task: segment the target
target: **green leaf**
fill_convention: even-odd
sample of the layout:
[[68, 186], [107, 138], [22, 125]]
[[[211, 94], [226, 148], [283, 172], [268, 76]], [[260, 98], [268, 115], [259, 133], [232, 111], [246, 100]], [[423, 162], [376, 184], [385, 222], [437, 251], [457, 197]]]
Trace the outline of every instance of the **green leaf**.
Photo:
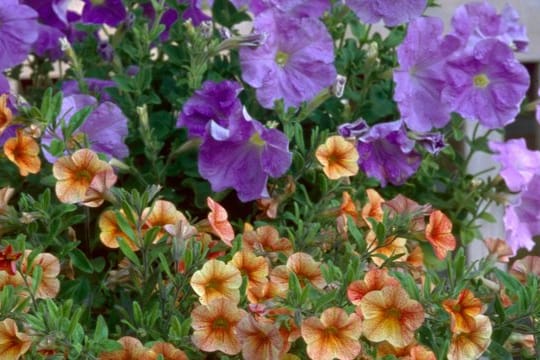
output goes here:
[[129, 246], [126, 242], [122, 237], [117, 237], [117, 239], [120, 249], [122, 252], [131, 262], [140, 267], [141, 263], [139, 259], [135, 253]]
[[234, 5], [227, 0], [216, 0], [214, 2], [212, 14], [213, 14], [213, 20], [222, 25], [226, 27], [232, 28], [234, 25], [244, 21], [248, 21], [252, 19], [244, 12], [239, 12], [234, 6]]
[[92, 273], [94, 270], [91, 262], [90, 261], [82, 251], [78, 249], [73, 249], [69, 254], [69, 256], [74, 266], [84, 272], [88, 273]]

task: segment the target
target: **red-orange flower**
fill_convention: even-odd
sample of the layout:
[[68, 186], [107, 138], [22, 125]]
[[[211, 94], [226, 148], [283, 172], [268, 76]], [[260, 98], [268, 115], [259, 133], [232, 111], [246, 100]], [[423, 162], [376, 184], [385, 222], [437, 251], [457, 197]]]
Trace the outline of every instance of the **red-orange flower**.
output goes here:
[[191, 279], [190, 283], [195, 292], [200, 296], [200, 302], [205, 305], [210, 303], [213, 299], [225, 298], [235, 303], [238, 303], [240, 296], [239, 290], [242, 280], [240, 271], [234, 266], [230, 264], [226, 264], [219, 260], [211, 259], [204, 264], [202, 269], [194, 273]]
[[13, 252], [13, 249], [11, 245], [9, 245], [0, 251], [0, 270], [6, 271], [10, 275], [16, 275], [16, 262], [22, 255], [22, 253], [17, 253]]
[[2, 94], [0, 97], [0, 136], [4, 131], [11, 123], [13, 118], [11, 109], [7, 106], [8, 94]]
[[55, 189], [58, 199], [64, 203], [82, 203], [87, 206], [96, 207], [103, 203], [103, 199], [93, 199], [93, 194], [88, 195], [87, 192], [90, 187], [95, 176], [99, 173], [107, 170], [112, 167], [104, 161], [100, 160], [94, 152], [88, 149], [79, 149], [70, 156], [65, 156], [58, 159], [53, 166], [53, 174], [57, 181]]
[[120, 350], [109, 352], [102, 353], [99, 357], [100, 360], [156, 360], [158, 356], [155, 352], [143, 346], [143, 344], [136, 338], [128, 336], [124, 336], [117, 341], [124, 347]]
[[[119, 237], [123, 239], [132, 250], [138, 250], [138, 246], [129, 238], [129, 236], [122, 231], [118, 223], [116, 212], [113, 210], [105, 210], [100, 216], [98, 223], [100, 230], [100, 239], [102, 243], [106, 246], [110, 248], [119, 248], [118, 239]], [[125, 218], [127, 223], [129, 223], [123, 211], [124, 210], [120, 210], [118, 215]], [[131, 224], [133, 229], [135, 229], [135, 225]]]
[[264, 321], [263, 317], [257, 321], [251, 316], [246, 316], [237, 324], [237, 335], [242, 345], [242, 354], [244, 359], [278, 360], [284, 344], [283, 340], [278, 329], [274, 323], [268, 320]]
[[477, 298], [475, 298], [473, 293], [469, 289], [465, 289], [460, 292], [457, 299], [448, 299], [443, 301], [442, 305], [445, 311], [448, 312], [451, 317], [451, 326], [452, 332], [470, 332], [475, 326], [475, 317], [483, 311], [483, 303]]
[[341, 308], [334, 307], [325, 310], [321, 315], [320, 319], [315, 317], [308, 318], [303, 321], [301, 327], [301, 333], [303, 338], [307, 345], [307, 353], [310, 358], [316, 360], [330, 360], [334, 359], [349, 360], [355, 359], [361, 350], [361, 346], [359, 342], [359, 338], [362, 332], [361, 318], [354, 313], [349, 315]]
[[371, 268], [366, 274], [363, 280], [357, 280], [352, 282], [347, 289], [347, 295], [352, 304], [359, 305], [362, 298], [369, 292], [382, 289], [386, 286], [399, 286], [400, 284], [397, 279], [388, 275], [387, 269]]
[[492, 327], [490, 320], [487, 316], [480, 314], [475, 317], [475, 324], [469, 333], [457, 333], [453, 335], [449, 348], [447, 358], [449, 360], [467, 360], [479, 358], [488, 347], [491, 341]]
[[456, 240], [452, 233], [452, 224], [449, 218], [439, 210], [435, 210], [430, 215], [428, 224], [425, 230], [425, 237], [432, 245], [436, 256], [441, 260], [445, 258], [448, 251], [454, 250], [456, 246]]
[[193, 343], [200, 349], [206, 352], [221, 351], [226, 354], [231, 355], [237, 354], [241, 351], [242, 347], [237, 334], [236, 327], [240, 320], [248, 314], [245, 311], [237, 307], [236, 302], [223, 298], [219, 298], [211, 302], [207, 305], [202, 305], [195, 308], [191, 313], [192, 325], [194, 332], [192, 338]]
[[165, 342], [158, 342], [154, 343], [151, 349], [156, 355], [162, 355], [164, 360], [188, 360], [187, 355], [181, 350], [177, 348], [173, 345], [169, 343]]
[[215, 234], [220, 237], [221, 240], [229, 246], [232, 246], [232, 242], [235, 236], [232, 226], [228, 220], [228, 214], [226, 210], [218, 203], [211, 198], [207, 196], [207, 204], [211, 211], [209, 213], [207, 218]]
[[262, 251], [266, 252], [272, 258], [276, 258], [275, 253], [280, 252], [286, 255], [292, 254], [293, 250], [290, 240], [286, 238], [280, 237], [278, 232], [272, 225], [266, 225], [260, 227], [255, 230], [248, 230], [243, 232], [242, 239], [243, 247], [257, 252]]
[[320, 145], [317, 149], [315, 154], [317, 159], [323, 166], [323, 171], [328, 178], [334, 180], [345, 177], [353, 176], [357, 174], [359, 169], [358, 164], [359, 155], [354, 145], [341, 136], [332, 136], [327, 139], [325, 143]]
[[404, 347], [410, 344], [414, 339], [415, 330], [421, 326], [424, 320], [424, 312], [421, 304], [416, 301], [411, 299], [403, 288], [399, 286], [386, 286], [382, 290], [372, 291], [365, 295], [360, 302], [360, 308], [364, 318], [363, 331], [364, 336], [369, 340], [375, 342], [386, 341], [396, 347]]
[[31, 338], [25, 333], [19, 331], [16, 323], [13, 319], [7, 318], [0, 322], [0, 351], [1, 359], [6, 360], [17, 360], [27, 352], [31, 345]]
[[30, 136], [24, 134], [22, 130], [18, 129], [15, 138], [10, 138], [5, 142], [3, 147], [6, 157], [18, 167], [21, 176], [25, 176], [38, 173], [41, 167], [41, 161], [39, 157], [40, 148], [37, 142]]

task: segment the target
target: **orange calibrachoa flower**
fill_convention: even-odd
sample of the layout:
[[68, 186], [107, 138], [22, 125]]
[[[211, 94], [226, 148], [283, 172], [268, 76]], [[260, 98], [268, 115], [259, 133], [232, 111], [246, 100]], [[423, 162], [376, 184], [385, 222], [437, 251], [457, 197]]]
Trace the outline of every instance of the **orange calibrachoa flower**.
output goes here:
[[99, 159], [96, 153], [88, 149], [79, 149], [70, 156], [65, 156], [58, 159], [53, 166], [53, 174], [57, 181], [55, 189], [58, 199], [64, 203], [82, 203], [87, 206], [92, 207], [97, 207], [103, 203], [103, 199], [92, 199], [93, 195], [88, 196], [87, 192], [95, 176], [102, 171], [107, 171], [111, 166], [107, 163]]
[[246, 316], [237, 324], [237, 335], [242, 345], [242, 354], [244, 359], [278, 360], [284, 344], [283, 340], [278, 329], [274, 323], [268, 320], [264, 321], [264, 319], [255, 320], [252, 316]]
[[93, 178], [85, 194], [86, 198], [85, 205], [91, 206], [87, 204], [99, 204], [98, 207], [104, 200], [113, 198], [109, 190], [113, 187], [117, 180], [117, 176], [114, 172], [113, 168], [110, 167], [106, 169], [97, 173]]
[[523, 283], [525, 283], [528, 275], [529, 274], [540, 276], [540, 256], [528, 255], [514, 262], [509, 272], [513, 276], [518, 280]]
[[[41, 267], [42, 271], [41, 279], [36, 292], [35, 297], [43, 299], [54, 298], [58, 295], [60, 288], [60, 282], [57, 278], [60, 272], [60, 263], [58, 258], [49, 253], [39, 253], [34, 259], [30, 267], [28, 266], [27, 259], [31, 252], [31, 250], [25, 250], [25, 256], [22, 263], [21, 271], [26, 274], [32, 276], [36, 266]], [[35, 281], [32, 277], [31, 282]]]
[[407, 239], [401, 237], [391, 236], [386, 239], [383, 245], [379, 246], [376, 234], [370, 230], [366, 236], [367, 247], [370, 252], [373, 263], [380, 267], [388, 258], [400, 255], [400, 256], [392, 260], [396, 262], [402, 262], [406, 261], [409, 254], [407, 247], [406, 248]]
[[164, 227], [167, 225], [175, 225], [181, 222], [187, 222], [186, 218], [181, 212], [177, 210], [174, 204], [168, 201], [162, 200], [156, 200], [152, 207], [144, 208], [142, 215], [142, 219], [146, 220], [144, 226], [143, 231], [155, 227], [162, 227], [162, 230], [158, 232], [154, 241], [157, 242], [167, 233]]
[[207, 196], [207, 204], [211, 211], [209, 213], [207, 217], [209, 223], [213, 231], [223, 242], [229, 246], [232, 246], [232, 242], [235, 236], [232, 226], [228, 220], [228, 214], [225, 208], [211, 198]]
[[460, 292], [457, 299], [448, 299], [442, 302], [443, 309], [451, 316], [451, 326], [452, 332], [470, 332], [475, 326], [475, 317], [483, 311], [483, 303], [477, 298], [475, 298], [473, 293], [469, 289], [465, 289]]
[[360, 302], [360, 309], [364, 319], [363, 328], [363, 334], [369, 340], [375, 342], [386, 341], [396, 347], [404, 347], [410, 344], [414, 339], [415, 330], [421, 326], [424, 320], [424, 313], [422, 305], [418, 302], [410, 298], [405, 290], [400, 286], [386, 286], [382, 290], [372, 291], [365, 295]]
[[460, 332], [453, 335], [449, 348], [447, 358], [449, 360], [465, 360], [476, 359], [480, 357], [488, 347], [491, 341], [492, 327], [490, 320], [487, 316], [480, 314], [475, 317], [475, 324], [469, 333]]
[[397, 348], [386, 342], [381, 343], [377, 344], [377, 358], [383, 358], [388, 355], [392, 355], [402, 360], [436, 360], [436, 356], [432, 351], [421, 345], [417, 344], [412, 344], [402, 348]]
[[99, 357], [100, 360], [155, 360], [159, 357], [155, 352], [150, 349], [146, 348], [138, 339], [130, 336], [124, 336], [117, 341], [122, 345], [123, 349], [115, 351], [102, 353]]
[[449, 218], [439, 210], [434, 210], [429, 217], [429, 222], [425, 229], [425, 237], [432, 245], [436, 256], [441, 260], [445, 258], [448, 251], [453, 251], [456, 247], [456, 240], [452, 233], [452, 224]]
[[209, 304], [213, 299], [225, 298], [237, 304], [240, 298], [239, 288], [242, 282], [241, 272], [234, 266], [230, 264], [226, 264], [221, 260], [211, 259], [204, 264], [202, 269], [194, 273], [191, 279], [190, 283], [195, 292], [200, 296], [200, 302], [205, 305]]
[[[123, 232], [118, 224], [115, 210], [105, 210], [100, 216], [98, 223], [100, 230], [100, 239], [102, 243], [106, 246], [110, 248], [119, 248], [118, 239], [119, 237], [123, 239], [132, 250], [138, 250], [139, 248], [129, 237], [128, 235]], [[123, 217], [129, 223], [127, 219], [123, 210], [119, 210], [119, 215]], [[132, 223], [132, 227], [135, 231], [135, 227]]]
[[[306, 253], [298, 252], [293, 254], [288, 258], [286, 266], [288, 270], [294, 272], [300, 282], [301, 285], [305, 286], [308, 281], [315, 287], [321, 289], [326, 286], [326, 282], [322, 275], [321, 267], [321, 263], [314, 260], [312, 256]], [[287, 284], [288, 282], [288, 275], [287, 277]]]
[[365, 275], [364, 280], [357, 280], [352, 282], [347, 289], [347, 295], [352, 304], [359, 305], [362, 298], [369, 292], [383, 289], [386, 286], [399, 286], [400, 284], [397, 279], [388, 275], [387, 269], [371, 268]]
[[342, 202], [339, 209], [339, 214], [336, 219], [338, 232], [346, 237], [347, 235], [347, 227], [348, 215], [352, 218], [355, 223], [358, 223], [358, 218], [359, 214], [355, 204], [348, 192], [342, 192]]
[[17, 360], [29, 350], [32, 342], [30, 336], [23, 332], [19, 332], [16, 322], [13, 319], [7, 318], [0, 322], [0, 351], [1, 359], [6, 360]]
[[382, 222], [384, 214], [382, 206], [385, 201], [378, 192], [372, 189], [367, 189], [366, 191], [368, 199], [368, 203], [365, 204], [361, 211], [361, 215], [362, 219], [367, 226], [371, 229], [371, 224], [368, 219], [371, 218], [378, 222]]
[[187, 355], [181, 350], [177, 348], [173, 345], [169, 343], [165, 342], [158, 342], [154, 343], [151, 349], [156, 355], [162, 355], [164, 360], [188, 360]]
[[249, 287], [254, 287], [263, 285], [268, 282], [269, 268], [268, 260], [264, 257], [255, 255], [252, 251], [245, 249], [235, 253], [233, 257], [229, 263], [236, 267], [240, 272], [248, 277]]
[[13, 196], [15, 192], [15, 189], [8, 187], [3, 187], [5, 188], [0, 188], [0, 215], [2, 215], [6, 213], [8, 209], [8, 203], [9, 201]]
[[497, 238], [484, 238], [484, 243], [488, 250], [491, 258], [492, 258], [499, 262], [506, 263], [510, 262], [510, 257], [513, 256], [513, 250], [509, 246], [507, 242], [501, 239]]
[[41, 167], [41, 161], [39, 157], [40, 148], [37, 142], [31, 136], [24, 134], [22, 130], [18, 129], [16, 133], [16, 137], [10, 138], [5, 142], [3, 147], [6, 157], [18, 167], [21, 176], [25, 176], [38, 173]]
[[225, 298], [220, 298], [214, 300], [207, 305], [202, 305], [197, 307], [191, 312], [192, 326], [194, 330], [192, 337], [193, 343], [201, 350], [207, 352], [220, 351], [229, 355], [236, 355], [241, 351], [242, 347], [238, 337], [236, 328], [241, 319], [248, 315], [244, 310], [238, 308], [236, 302], [230, 300]]
[[357, 174], [359, 169], [358, 164], [359, 155], [357, 150], [354, 145], [341, 136], [332, 136], [327, 139], [325, 143], [320, 145], [317, 149], [315, 154], [317, 159], [323, 166], [323, 171], [328, 178], [334, 180], [345, 177], [353, 176]]
[[302, 336], [307, 345], [307, 353], [310, 358], [316, 360], [330, 360], [334, 359], [349, 360], [355, 359], [359, 354], [361, 350], [361, 346], [359, 342], [359, 338], [362, 332], [362, 326], [360, 317], [354, 313], [349, 316], [342, 308], [333, 307], [325, 310], [322, 314], [320, 318], [312, 317], [306, 319], [302, 322], [301, 329]]
[[293, 250], [292, 245], [288, 238], [281, 237], [276, 229], [270, 225], [264, 225], [255, 230], [249, 229], [245, 231], [242, 236], [242, 241], [243, 247], [257, 252], [262, 251], [266, 252], [271, 259], [277, 257], [275, 253], [280, 252], [286, 255], [292, 254]]
[[3, 94], [1, 95], [0, 96], [0, 135], [2, 134], [7, 127], [11, 124], [13, 116], [12, 113], [11, 109], [7, 106], [8, 94]]

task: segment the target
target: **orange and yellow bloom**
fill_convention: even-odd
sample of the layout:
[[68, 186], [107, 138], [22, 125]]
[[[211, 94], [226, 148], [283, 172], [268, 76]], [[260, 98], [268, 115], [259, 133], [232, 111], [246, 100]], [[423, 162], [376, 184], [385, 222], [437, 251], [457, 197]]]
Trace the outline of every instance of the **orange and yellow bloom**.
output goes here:
[[451, 326], [452, 332], [470, 332], [476, 326], [475, 317], [481, 313], [483, 309], [483, 303], [477, 298], [475, 298], [473, 293], [469, 289], [465, 289], [460, 292], [457, 299], [447, 299], [442, 304], [444, 309], [451, 317]]
[[[129, 236], [122, 231], [118, 223], [116, 211], [112, 210], [105, 210], [100, 216], [98, 223], [100, 230], [100, 234], [99, 236], [102, 243], [106, 246], [110, 248], [119, 248], [118, 239], [119, 237], [123, 239], [132, 250], [137, 250], [139, 249], [138, 245], [133, 242], [129, 237]], [[121, 216], [129, 223], [122, 209], [117, 213]], [[130, 224], [134, 230], [135, 230], [135, 226], [132, 224]]]
[[445, 258], [448, 251], [453, 251], [456, 247], [456, 240], [452, 233], [452, 224], [449, 218], [439, 210], [434, 210], [429, 217], [429, 222], [425, 230], [425, 237], [432, 245], [436, 256], [441, 260]]
[[359, 305], [363, 297], [370, 292], [383, 289], [386, 286], [399, 286], [400, 284], [397, 279], [388, 275], [387, 269], [371, 268], [365, 275], [364, 280], [357, 280], [352, 282], [347, 289], [347, 295], [352, 304]]
[[155, 360], [159, 357], [155, 352], [150, 349], [146, 348], [139, 339], [129, 336], [124, 336], [117, 341], [122, 345], [122, 349], [115, 351], [107, 352], [100, 354], [99, 360]]
[[32, 342], [30, 336], [23, 332], [19, 332], [16, 322], [13, 319], [7, 318], [0, 322], [0, 355], [3, 360], [19, 360], [29, 349]]
[[18, 129], [15, 138], [10, 138], [5, 142], [3, 147], [6, 157], [18, 167], [21, 176], [26, 176], [30, 174], [35, 174], [39, 172], [41, 168], [41, 161], [39, 157], [40, 149], [38, 143], [31, 136], [24, 134], [22, 130]]
[[251, 316], [246, 316], [237, 324], [237, 335], [242, 345], [242, 354], [244, 359], [278, 360], [284, 344], [284, 342], [280, 334], [279, 330], [274, 323], [268, 320], [262, 321], [265, 319], [256, 320]]
[[11, 109], [7, 106], [8, 94], [4, 94], [0, 95], [0, 135], [2, 134], [7, 127], [11, 124], [13, 116]]
[[200, 297], [200, 302], [205, 305], [209, 304], [212, 300], [216, 299], [225, 298], [237, 304], [240, 298], [239, 289], [241, 285], [242, 281], [241, 273], [236, 267], [231, 264], [226, 264], [219, 260], [211, 259], [204, 264], [202, 269], [194, 273], [191, 279], [190, 283], [193, 289]]
[[463, 332], [454, 334], [449, 347], [447, 358], [449, 360], [465, 360], [476, 359], [480, 357], [488, 347], [491, 341], [492, 327], [490, 320], [487, 316], [481, 314], [474, 317], [474, 325], [468, 333]]
[[319, 146], [316, 151], [316, 157], [323, 167], [323, 171], [328, 178], [334, 180], [344, 177], [353, 176], [357, 174], [359, 169], [358, 164], [359, 155], [354, 145], [341, 136], [332, 136], [327, 139], [325, 143]]

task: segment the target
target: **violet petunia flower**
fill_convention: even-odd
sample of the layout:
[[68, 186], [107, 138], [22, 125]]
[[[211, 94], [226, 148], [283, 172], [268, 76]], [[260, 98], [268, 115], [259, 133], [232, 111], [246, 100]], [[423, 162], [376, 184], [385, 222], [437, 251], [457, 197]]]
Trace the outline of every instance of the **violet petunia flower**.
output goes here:
[[[182, 16], [183, 19], [186, 20], [190, 19], [195, 26], [199, 25], [204, 21], [211, 20], [211, 17], [204, 13], [201, 8], [202, 4], [202, 0], [180, 0], [180, 3], [187, 3], [188, 6], [183, 13]], [[212, 6], [213, 0], [208, 2], [210, 7]]]
[[321, 90], [332, 85], [336, 78], [336, 70], [333, 63], [334, 59], [333, 41], [324, 24], [317, 19], [309, 18], [294, 18], [271, 11], [265, 11], [256, 17], [254, 23], [255, 32], [268, 34], [266, 41], [257, 48], [240, 48], [240, 60], [243, 80], [256, 89], [256, 98], [264, 108], [272, 109], [276, 100], [283, 99], [285, 107], [298, 106], [303, 102], [312, 100]]
[[217, 83], [209, 80], [203, 83], [201, 89], [197, 90], [194, 94], [184, 105], [178, 118], [176, 127], [187, 127], [189, 137], [202, 137], [205, 135], [208, 123], [212, 120], [218, 125], [228, 128], [230, 119], [242, 118], [242, 105], [238, 97], [242, 89], [241, 85], [233, 81], [222, 81]]
[[[163, 14], [159, 23], [165, 26], [164, 31], [160, 35], [160, 41], [166, 41], [169, 37], [169, 32], [171, 27], [178, 19], [178, 14], [176, 10], [169, 7]], [[148, 3], [140, 4], [143, 11], [144, 16], [154, 22], [155, 16], [156, 15], [152, 5], [149, 1]]]
[[200, 147], [198, 165], [201, 176], [209, 181], [213, 191], [222, 191], [228, 188], [232, 188], [236, 190], [238, 197], [242, 202], [246, 202], [268, 197], [267, 182], [269, 177], [278, 177], [283, 175], [291, 165], [292, 155], [288, 148], [289, 142], [285, 134], [276, 129], [268, 129], [256, 120], [250, 119], [248, 115], [232, 119], [227, 129], [212, 121], [208, 124], [208, 128]]
[[325, 11], [329, 10], [331, 4], [329, 0], [231, 0], [234, 6], [239, 9], [245, 7], [247, 7], [251, 13], [257, 15], [266, 10], [270, 9], [293, 16], [298, 18], [303, 17], [319, 17], [323, 15]]
[[376, 23], [382, 19], [386, 26], [396, 26], [410, 21], [421, 16], [425, 9], [427, 4], [427, 0], [348, 0], [347, 5], [353, 10], [360, 20], [366, 23], [372, 24]]
[[359, 119], [352, 123], [346, 123], [339, 125], [337, 130], [340, 135], [346, 138], [352, 137], [357, 138], [363, 135], [369, 131], [369, 125], [363, 119]]
[[519, 22], [519, 16], [516, 10], [507, 4], [500, 15], [496, 9], [486, 1], [483, 2], [473, 2], [462, 5], [457, 8], [452, 18], [452, 24], [455, 35], [461, 39], [465, 45], [465, 51], [470, 52], [478, 42], [482, 40], [492, 38], [500, 40], [518, 51], [526, 51], [529, 41], [526, 32], [525, 26]]
[[502, 165], [500, 173], [510, 191], [517, 192], [525, 189], [535, 174], [540, 174], [540, 151], [532, 151], [528, 149], [524, 138], [508, 140], [504, 142], [491, 141], [488, 143], [490, 150], [494, 152], [493, 158]]
[[[128, 147], [123, 143], [128, 133], [128, 120], [117, 105], [111, 102], [98, 103], [94, 97], [87, 95], [72, 95], [64, 98], [62, 104], [59, 119], [68, 124], [72, 116], [77, 112], [88, 106], [93, 107], [93, 110], [86, 120], [67, 142], [68, 147], [71, 142], [81, 144], [87, 143], [92, 150], [105, 154], [109, 157], [114, 157], [119, 159], [123, 159], [129, 155]], [[41, 141], [43, 145], [49, 146], [54, 138], [62, 138], [62, 132], [59, 125], [53, 136], [52, 129], [44, 132]], [[52, 163], [57, 159], [45, 149], [43, 152], [46, 160]]]
[[[99, 98], [100, 101], [110, 101], [111, 98], [106, 89], [116, 87], [116, 83], [112, 80], [108, 80], [93, 78], [85, 78], [84, 80], [88, 87], [89, 92], [93, 95]], [[71, 95], [77, 95], [82, 94], [79, 85], [78, 81], [74, 80], [67, 80], [62, 83], [62, 91], [65, 97]]]
[[429, 153], [433, 155], [436, 155], [446, 147], [447, 145], [443, 134], [439, 132], [430, 132], [428, 133], [415, 133], [409, 134], [409, 137], [414, 140], [420, 145]]
[[38, 13], [29, 6], [20, 4], [18, 0], [3, 0], [0, 9], [0, 71], [22, 63], [26, 58], [30, 52], [33, 44], [37, 39], [38, 35], [38, 20], [37, 22]]
[[126, 19], [127, 13], [124, 4], [122, 0], [83, 0], [84, 4], [82, 15], [82, 23], [99, 24], [106, 24], [110, 26], [116, 26]]
[[484, 126], [491, 129], [500, 128], [512, 122], [519, 111], [521, 102], [525, 97], [530, 81], [528, 70], [515, 58], [513, 53], [507, 45], [496, 39], [487, 39], [479, 41], [475, 46], [473, 52], [469, 55], [464, 55], [448, 62], [445, 71], [446, 85], [442, 92], [442, 100], [453, 110], [465, 118], [478, 120]]
[[430, 131], [433, 127], [442, 129], [450, 120], [450, 108], [441, 101], [441, 93], [445, 83], [443, 70], [447, 58], [460, 47], [460, 40], [452, 35], [442, 36], [443, 28], [443, 23], [441, 19], [432, 17], [414, 19], [409, 25], [407, 35], [401, 45], [397, 48], [398, 60], [401, 67], [394, 72], [394, 80], [396, 84], [394, 99], [397, 103], [403, 120], [410, 129], [421, 132]]
[[416, 142], [408, 137], [403, 122], [399, 120], [392, 122], [376, 124], [363, 134], [357, 138], [357, 148], [359, 155], [358, 163], [361, 170], [369, 176], [378, 179], [383, 188], [389, 183], [395, 185], [401, 185], [411, 176], [416, 172], [420, 165], [421, 161], [421, 156], [414, 148]]

